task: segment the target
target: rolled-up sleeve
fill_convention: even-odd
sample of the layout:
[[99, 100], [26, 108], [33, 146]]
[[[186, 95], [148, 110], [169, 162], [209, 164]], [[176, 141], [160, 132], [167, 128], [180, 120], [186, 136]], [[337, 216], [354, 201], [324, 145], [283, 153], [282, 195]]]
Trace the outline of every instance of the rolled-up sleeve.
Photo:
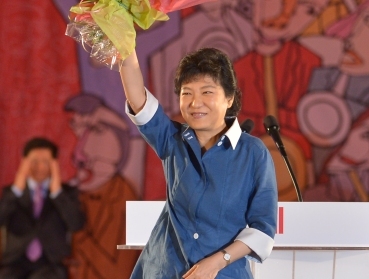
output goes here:
[[128, 101], [126, 101], [125, 110], [125, 111], [127, 115], [135, 125], [144, 125], [152, 119], [159, 106], [158, 100], [153, 96], [151, 92], [145, 88], [146, 94], [146, 101], [144, 106], [140, 112], [134, 115], [131, 110], [129, 106]]
[[246, 228], [241, 231], [238, 235], [235, 240], [240, 241], [247, 245], [252, 251], [252, 253], [246, 256], [249, 259], [258, 262], [263, 262], [270, 254], [273, 248], [274, 243], [274, 239], [262, 232], [256, 229], [252, 228]]

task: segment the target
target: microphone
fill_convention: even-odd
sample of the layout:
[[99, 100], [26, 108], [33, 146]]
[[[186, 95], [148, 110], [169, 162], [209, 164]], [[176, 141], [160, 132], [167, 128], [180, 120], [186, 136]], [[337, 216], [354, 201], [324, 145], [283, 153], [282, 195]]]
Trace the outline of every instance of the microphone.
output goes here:
[[301, 202], [303, 201], [301, 193], [299, 188], [298, 183], [293, 171], [292, 167], [289, 162], [286, 151], [279, 133], [280, 128], [277, 121], [275, 117], [271, 115], [269, 115], [264, 118], [264, 126], [267, 133], [271, 136], [282, 156], [286, 165], [290, 175], [297, 194], [298, 201]]
[[242, 122], [240, 126], [242, 131], [246, 133], [250, 134], [253, 128], [254, 128], [254, 124], [253, 120], [249, 119], [246, 119], [246, 120]]
[[281, 138], [279, 132], [280, 128], [277, 121], [275, 117], [271, 115], [269, 115], [264, 118], [264, 126], [266, 131], [273, 139], [278, 149], [283, 157], [287, 157], [287, 154]]

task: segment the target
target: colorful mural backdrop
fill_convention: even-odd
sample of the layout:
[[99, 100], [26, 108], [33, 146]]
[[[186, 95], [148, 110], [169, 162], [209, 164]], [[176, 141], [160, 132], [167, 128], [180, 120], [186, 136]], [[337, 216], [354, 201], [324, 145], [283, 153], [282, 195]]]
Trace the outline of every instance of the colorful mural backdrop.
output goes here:
[[[223, 0], [211, 2], [169, 14], [170, 21], [156, 24], [147, 31], [137, 30], [137, 49], [146, 85], [159, 100], [168, 114], [174, 119], [181, 121], [177, 98], [173, 91], [173, 79], [176, 66], [183, 54], [202, 47], [216, 47], [228, 54], [233, 61], [243, 95], [243, 106], [238, 121], [253, 119], [255, 126], [251, 134], [261, 138], [271, 151], [276, 167], [280, 201], [296, 201], [297, 197], [290, 176], [279, 152], [263, 127], [263, 118], [268, 115], [274, 115], [279, 122], [282, 139], [305, 201], [369, 201], [369, 51], [369, 0], [259, 0]], [[124, 113], [125, 99], [118, 73], [110, 70], [90, 58], [80, 45], [64, 35], [69, 8], [77, 2], [73, 0], [32, 0], [25, 2], [9, 1], [2, 3], [1, 16], [0, 113], [0, 185], [11, 183], [19, 163], [22, 145], [30, 138], [37, 135], [45, 136], [57, 142], [60, 148], [63, 179], [79, 189], [87, 217], [86, 227], [74, 236], [73, 256], [70, 261], [70, 278], [93, 279], [127, 278], [138, 256], [139, 251], [117, 251], [116, 244], [125, 244], [125, 200], [165, 200], [165, 182], [160, 161], [145, 143]]]

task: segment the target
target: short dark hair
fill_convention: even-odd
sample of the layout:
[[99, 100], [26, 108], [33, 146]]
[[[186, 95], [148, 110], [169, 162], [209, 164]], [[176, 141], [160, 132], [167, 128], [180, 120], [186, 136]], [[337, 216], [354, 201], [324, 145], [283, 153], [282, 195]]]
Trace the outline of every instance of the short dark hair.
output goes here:
[[241, 92], [238, 86], [236, 75], [232, 63], [226, 54], [219, 50], [214, 48], [203, 48], [188, 54], [181, 60], [177, 69], [175, 80], [175, 92], [179, 97], [182, 85], [190, 82], [201, 76], [207, 75], [211, 77], [223, 87], [226, 97], [229, 98], [235, 97], [231, 107], [227, 109], [226, 116], [237, 116], [237, 115], [241, 109]]
[[26, 157], [32, 150], [37, 149], [41, 149], [39, 148], [45, 149], [49, 149], [51, 152], [53, 158], [57, 158], [58, 152], [58, 148], [56, 144], [45, 138], [40, 137], [37, 137], [33, 138], [26, 143], [23, 150], [23, 156]]

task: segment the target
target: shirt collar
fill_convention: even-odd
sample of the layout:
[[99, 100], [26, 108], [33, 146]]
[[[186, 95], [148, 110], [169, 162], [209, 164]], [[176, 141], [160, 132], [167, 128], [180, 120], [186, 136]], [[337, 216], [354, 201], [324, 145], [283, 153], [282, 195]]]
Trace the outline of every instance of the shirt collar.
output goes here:
[[[35, 190], [35, 189], [39, 183], [34, 180], [33, 178], [29, 177], [28, 176], [27, 183], [28, 185], [31, 190]], [[45, 179], [45, 180], [41, 182], [43, 190], [48, 190], [50, 182], [50, 178], [49, 178]]]
[[[240, 138], [242, 133], [242, 131], [237, 118], [236, 117], [225, 121], [229, 123], [233, 122], [227, 132], [219, 139], [222, 141], [226, 135], [229, 140], [234, 151]], [[188, 140], [192, 140], [190, 139], [194, 138], [193, 131], [190, 127], [186, 125], [184, 130], [181, 134]]]
[[232, 146], [233, 150], [235, 149], [240, 138], [241, 137], [242, 131], [239, 124], [238, 120], [235, 116], [233, 123], [225, 134], [228, 138]]

